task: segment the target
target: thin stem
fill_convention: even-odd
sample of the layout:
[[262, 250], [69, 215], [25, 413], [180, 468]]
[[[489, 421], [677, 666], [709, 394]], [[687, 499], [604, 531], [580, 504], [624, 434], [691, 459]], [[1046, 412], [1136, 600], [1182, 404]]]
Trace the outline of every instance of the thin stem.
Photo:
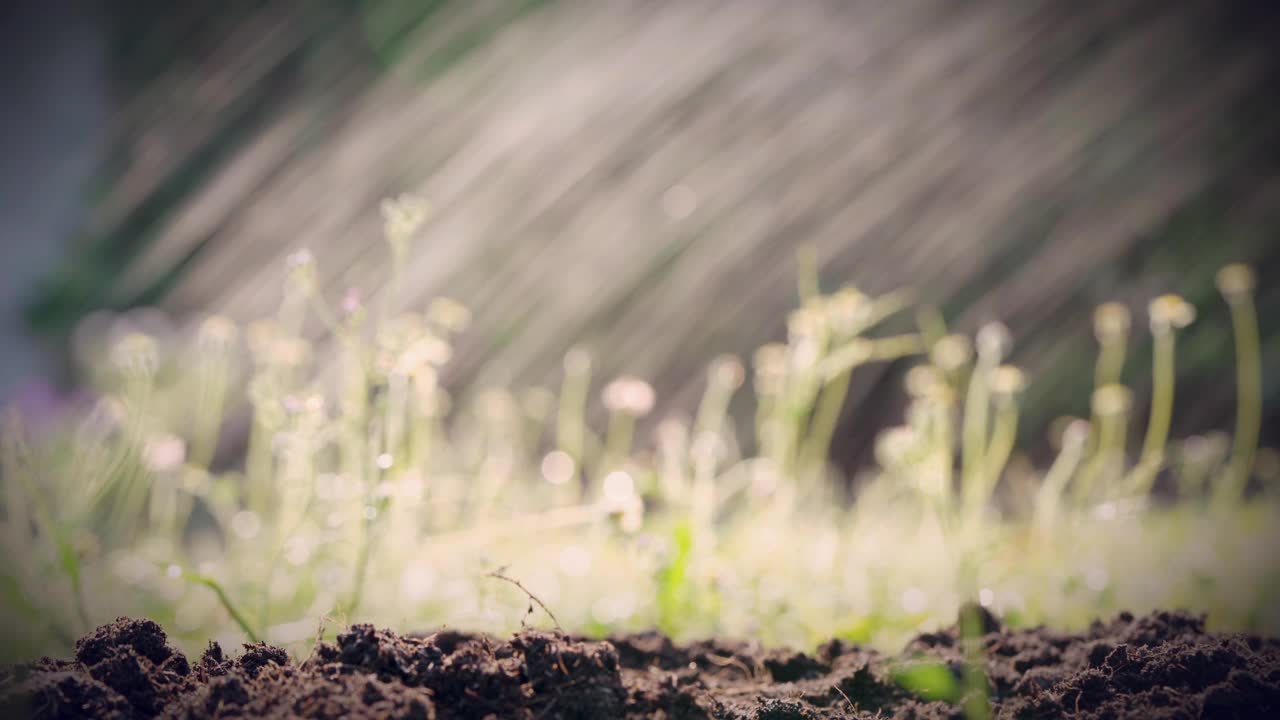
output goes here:
[[1123, 458], [1127, 441], [1128, 408], [1111, 407], [1100, 413], [1095, 406], [1096, 433], [1091, 433], [1091, 442], [1096, 441], [1091, 455], [1075, 485], [1074, 500], [1078, 507], [1093, 501], [1098, 495], [1097, 487], [1100, 482], [1106, 483], [1106, 491], [1112, 491], [1111, 484], [1118, 476], [1123, 467]]
[[1074, 431], [1070, 427], [1064, 434], [1061, 448], [1045, 476], [1036, 497], [1032, 526], [1042, 531], [1052, 528], [1056, 522], [1059, 508], [1067, 485], [1078, 467], [1083, 456], [1088, 432], [1082, 429]]
[[918, 354], [925, 348], [923, 338], [915, 333], [875, 339], [856, 339], [830, 354], [820, 365], [824, 379], [800, 453], [801, 469], [812, 469], [825, 462], [841, 412], [846, 403], [853, 370], [865, 362], [883, 362]]
[[1125, 341], [1123, 337], [1114, 339], [1107, 339], [1102, 342], [1095, 369], [1095, 377], [1094, 384], [1095, 388], [1119, 382], [1127, 350]]
[[557, 629], [561, 634], [565, 633], [563, 627], [548, 606], [539, 598], [529, 590], [519, 581], [504, 574], [502, 568], [488, 573], [488, 576], [497, 579], [510, 583], [520, 590], [528, 597], [530, 601], [537, 604], [547, 615], [552, 621]]
[[[556, 427], [556, 440], [558, 447], [572, 458], [577, 468], [582, 469], [585, 465], [586, 445], [584, 420], [587, 395], [591, 379], [591, 368], [589, 359], [582, 350], [571, 350], [564, 363], [565, 374], [560, 393]], [[580, 498], [583, 490], [580, 479], [576, 484]]]
[[21, 421], [14, 410], [7, 424], [5, 450], [7, 455], [12, 453], [12, 457], [6, 458], [6, 470], [13, 469], [21, 488], [33, 511], [37, 529], [53, 543], [59, 567], [67, 577], [72, 591], [73, 606], [84, 631], [91, 629], [83, 591], [79, 555], [54, 517], [48, 504], [33, 482], [34, 471], [30, 448], [23, 439]]
[[994, 427], [985, 455], [982, 480], [969, 506], [970, 520], [976, 522], [980, 517], [984, 508], [988, 504], [1011, 454], [1016, 441], [1018, 418], [1018, 405], [1013, 399], [1008, 397], [999, 399]]
[[851, 379], [852, 368], [843, 371], [830, 381], [826, 383], [820, 392], [818, 402], [811, 421], [809, 432], [804, 441], [804, 448], [801, 452], [801, 463], [803, 467], [813, 469], [820, 468], [826, 459], [839, 417], [846, 400]]
[[1237, 417], [1231, 458], [1226, 475], [1217, 487], [1216, 495], [1219, 503], [1239, 501], [1254, 467], [1261, 424], [1262, 402], [1261, 356], [1257, 315], [1252, 301], [1247, 295], [1230, 303], [1237, 357]]
[[932, 305], [925, 305], [918, 308], [916, 312], [916, 323], [926, 348], [931, 349], [941, 339], [946, 336], [948, 330], [945, 319], [937, 307]]
[[1157, 334], [1154, 339], [1153, 370], [1153, 385], [1150, 417], [1141, 455], [1144, 459], [1162, 457], [1167, 439], [1171, 420], [1175, 382], [1174, 373], [1174, 336], [1171, 331]]
[[964, 694], [963, 707], [966, 720], [987, 720], [990, 716], [987, 681], [984, 667], [983, 628], [978, 606], [969, 604], [962, 609], [960, 621], [960, 632], [965, 661], [964, 672]]
[[242, 613], [238, 610], [222, 586], [214, 578], [185, 571], [184, 576], [187, 580], [204, 585], [214, 592], [220, 603], [253, 644], [262, 642], [261, 638], [254, 630]]
[[991, 362], [980, 357], [971, 374], [965, 402], [962, 432], [962, 482], [966, 516], [974, 512], [972, 505], [980, 494], [978, 486], [984, 475], [988, 428], [989, 400], [988, 376], [992, 369]]

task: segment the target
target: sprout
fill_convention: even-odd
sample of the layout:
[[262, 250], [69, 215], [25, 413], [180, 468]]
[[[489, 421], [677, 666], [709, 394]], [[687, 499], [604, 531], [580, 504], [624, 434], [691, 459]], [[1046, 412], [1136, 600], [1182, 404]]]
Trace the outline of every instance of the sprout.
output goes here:
[[1091, 428], [1089, 423], [1083, 419], [1075, 418], [1070, 418], [1060, 435], [1059, 446], [1071, 448], [1083, 446], [1088, 437]]
[[972, 344], [967, 336], [956, 334], [951, 334], [943, 337], [934, 344], [930, 354], [931, 362], [939, 368], [947, 372], [955, 372], [968, 363], [972, 357]]
[[120, 427], [127, 417], [127, 408], [125, 402], [118, 397], [107, 395], [98, 400], [82, 422], [81, 427], [87, 436], [99, 441], [104, 440], [115, 430]]
[[1176, 294], [1166, 294], [1158, 297], [1151, 302], [1149, 307], [1150, 327], [1153, 334], [1159, 335], [1167, 333], [1174, 329], [1184, 328], [1193, 322], [1195, 317], [1195, 307]]
[[820, 364], [820, 375], [827, 380], [832, 380], [836, 378], [871, 359], [876, 351], [876, 346], [874, 341], [861, 337], [856, 337], [829, 353]]
[[781, 392], [787, 370], [787, 347], [780, 343], [769, 343], [758, 348], [753, 356], [754, 374], [754, 385], [757, 392], [763, 395], [775, 395]]
[[1092, 396], [1092, 408], [1094, 413], [1100, 417], [1107, 417], [1121, 415], [1128, 411], [1132, 404], [1132, 392], [1125, 386], [1113, 383], [1106, 385], [1095, 390]]
[[945, 384], [945, 380], [941, 376], [938, 368], [931, 365], [919, 365], [911, 368], [906, 374], [904, 380], [905, 389], [912, 398], [921, 398], [934, 397]]
[[344, 294], [339, 307], [343, 318], [350, 322], [357, 321], [363, 317], [365, 308], [361, 291], [357, 288], [352, 287], [347, 289]]
[[1051, 421], [1049, 428], [1049, 441], [1055, 451], [1059, 451], [1066, 447], [1073, 446], [1078, 443], [1083, 443], [1087, 438], [1090, 431], [1090, 423], [1080, 418], [1069, 416], [1060, 416]]
[[465, 305], [451, 298], [440, 297], [432, 300], [427, 309], [427, 316], [429, 320], [447, 332], [454, 333], [461, 332], [471, 323], [471, 314]]
[[790, 364], [793, 369], [800, 370], [807, 370], [813, 367], [817, 362], [820, 352], [817, 338], [813, 336], [800, 336], [792, 341], [789, 346], [790, 350]]
[[1219, 270], [1215, 278], [1217, 287], [1229, 304], [1249, 299], [1256, 286], [1256, 278], [1252, 269], [1247, 265], [1240, 263], [1234, 263], [1226, 266]]
[[786, 364], [786, 346], [780, 343], [768, 343], [758, 348], [753, 357], [753, 363], [757, 373], [778, 374], [785, 374]]
[[713, 362], [709, 370], [709, 379], [711, 383], [730, 389], [738, 389], [742, 384], [745, 377], [745, 372], [741, 361], [733, 355], [722, 355]]
[[822, 331], [824, 324], [824, 319], [821, 313], [812, 307], [803, 307], [791, 312], [787, 322], [789, 342], [794, 343], [806, 339], [814, 338]]
[[1131, 474], [1132, 491], [1138, 496], [1145, 496], [1164, 460], [1166, 445], [1172, 416], [1175, 379], [1175, 363], [1174, 329], [1186, 327], [1195, 319], [1195, 308], [1177, 295], [1168, 293], [1153, 300], [1149, 308], [1150, 329], [1154, 338], [1153, 350], [1151, 407], [1148, 417], [1148, 424], [1142, 447], [1140, 464]]
[[1255, 465], [1257, 444], [1262, 422], [1262, 355], [1257, 314], [1252, 298], [1256, 281], [1252, 270], [1244, 264], [1233, 264], [1222, 268], [1217, 275], [1217, 284], [1229, 307], [1232, 321], [1236, 360], [1236, 424], [1234, 441], [1228, 471], [1215, 488], [1215, 504], [1220, 506], [1240, 499]]
[[976, 348], [979, 357], [993, 364], [999, 363], [1010, 349], [1012, 341], [1008, 328], [1002, 323], [993, 322], [985, 325], [979, 329], [976, 338]]
[[1131, 319], [1130, 313], [1127, 307], [1117, 302], [1106, 302], [1096, 308], [1094, 314], [1094, 333], [1099, 343], [1104, 344], [1123, 339], [1129, 331]]
[[876, 440], [874, 452], [877, 460], [881, 467], [890, 468], [903, 464], [907, 456], [917, 443], [916, 432], [909, 426], [903, 425], [890, 428], [880, 433]]
[[998, 367], [992, 372], [990, 383], [992, 392], [998, 396], [1011, 397], [1021, 392], [1027, 386], [1025, 375], [1018, 367], [1006, 364]]
[[424, 335], [411, 343], [401, 355], [397, 363], [397, 367], [406, 374], [414, 374], [426, 368], [441, 367], [450, 360], [452, 353], [452, 349], [448, 343], [431, 335]]
[[632, 376], [623, 376], [608, 384], [602, 394], [602, 399], [606, 408], [614, 412], [619, 412], [636, 417], [643, 417], [651, 411], [655, 402], [655, 395], [652, 387], [647, 382]]
[[287, 276], [286, 291], [292, 293], [303, 296], [311, 294], [316, 289], [316, 263], [314, 257], [308, 249], [301, 249], [290, 254], [286, 259]]
[[865, 317], [869, 304], [867, 296], [852, 286], [848, 286], [841, 289], [827, 299], [826, 305], [827, 317], [833, 328], [842, 335], [848, 335], [856, 330], [861, 320]]
[[1114, 302], [1109, 302], [1096, 307], [1094, 315], [1094, 332], [1101, 349], [1095, 365], [1094, 380], [1095, 387], [1118, 382], [1122, 371], [1126, 352], [1126, 342], [1131, 324], [1130, 312], [1124, 305]]
[[716, 432], [700, 432], [694, 439], [689, 453], [696, 463], [702, 464], [713, 465], [721, 461], [728, 454], [728, 449], [723, 438]]
[[218, 315], [213, 315], [206, 318], [201, 324], [197, 336], [197, 341], [200, 347], [213, 350], [225, 348], [234, 341], [238, 333], [238, 329], [234, 322], [224, 316]]
[[129, 333], [117, 343], [112, 350], [111, 357], [116, 366], [126, 373], [136, 373], [143, 376], [151, 376], [158, 370], [159, 356], [157, 344], [152, 337], [139, 333]]
[[426, 202], [412, 195], [403, 194], [396, 198], [384, 200], [381, 207], [384, 224], [384, 235], [392, 250], [394, 258], [400, 262], [407, 254], [409, 241], [426, 220], [429, 213], [429, 207]]

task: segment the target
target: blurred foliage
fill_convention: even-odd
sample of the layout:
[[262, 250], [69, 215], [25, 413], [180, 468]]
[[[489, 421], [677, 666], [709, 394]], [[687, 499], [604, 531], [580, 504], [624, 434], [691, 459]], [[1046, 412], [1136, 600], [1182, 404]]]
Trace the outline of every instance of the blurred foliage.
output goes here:
[[[336, 0], [195, 2], [176, 10], [156, 0], [103, 3], [99, 12], [110, 34], [120, 110], [99, 179], [99, 201], [65, 266], [43, 285], [28, 314], [36, 330], [64, 344], [75, 325], [94, 310], [159, 305], [180, 313], [211, 308], [244, 319], [263, 309], [245, 273], [216, 273], [229, 262], [260, 268], [299, 242], [345, 254], [322, 285], [357, 284], [379, 272], [349, 234], [369, 221], [353, 214], [309, 226], [315, 208], [301, 202], [272, 212], [297, 215], [297, 239], [257, 224], [263, 205], [295, 192], [357, 208], [399, 190], [438, 183], [448, 162], [501, 155], [486, 184], [512, 186], [491, 205], [449, 199], [442, 215], [459, 219], [428, 246], [470, 243], [475, 254], [449, 265], [450, 280], [423, 280], [408, 305], [433, 292], [455, 292], [484, 311], [447, 382], [462, 394], [492, 384], [547, 382], [569, 342], [591, 342], [608, 372], [636, 371], [654, 379], [663, 406], [687, 412], [703, 358], [777, 339], [794, 290], [777, 268], [802, 242], [820, 243], [827, 286], [855, 281], [880, 291], [911, 284], [963, 331], [998, 317], [1020, 338], [1013, 354], [1038, 380], [1027, 399], [1021, 433], [1043, 459], [1045, 429], [1057, 413], [1086, 414], [1090, 362], [1074, 349], [1089, 338], [1088, 307], [1112, 298], [1135, 306], [1151, 293], [1173, 290], [1206, 307], [1216, 268], [1229, 261], [1250, 261], [1265, 277], [1280, 271], [1277, 153], [1280, 118], [1266, 91], [1280, 76], [1250, 53], [1275, 25], [1275, 16], [1200, 1], [1169, 7], [1129, 1], [1102, 12], [1036, 6], [1020, 15], [983, 2], [962, 11], [927, 6], [895, 10], [907, 48], [865, 68], [803, 34], [821, 27], [878, 27], [879, 14], [801, 3], [786, 17], [763, 18], [726, 6], [707, 13], [624, 4], [606, 10], [584, 3]], [[940, 177], [968, 181], [969, 165], [920, 160], [913, 151], [942, 130], [884, 138], [889, 164], [864, 174], [834, 172], [821, 161], [897, 120], [861, 117], [861, 101], [838, 107], [843, 133], [810, 147], [791, 123], [819, 113], [841, 83], [908, 87], [908, 55], [923, 62], [984, 22], [1010, 49], [1043, 32], [1024, 77], [981, 66], [956, 77], [1003, 88], [940, 113], [941, 129], [953, 117], [960, 145], [990, 142], [963, 124], [973, 112], [1028, 119], [1008, 132], [1024, 132], [1042, 107], [1053, 121], [1036, 126], [1040, 143], [999, 151], [995, 181], [1030, 188], [1017, 210], [966, 225], [967, 204]], [[717, 177], [762, 190], [727, 189], [721, 214], [669, 230], [666, 218], [615, 208], [627, 185], [671, 138], [704, 121], [723, 128], [695, 150], [676, 145], [693, 166], [719, 163]], [[1179, 400], [1180, 431], [1224, 427], [1230, 415], [1228, 323], [1206, 321], [1187, 333], [1179, 380], [1195, 391], [1195, 405]], [[852, 427], [883, 426], [901, 414], [902, 402], [879, 387], [896, 385], [903, 368], [894, 366], [850, 385], [850, 404], [862, 410], [842, 420], [834, 456], [849, 468], [867, 462], [872, 440]], [[487, 116], [527, 83], [548, 85], [533, 143], [548, 134], [543, 146], [471, 147], [467, 127], [482, 121], [521, 128], [523, 105], [512, 105], [510, 119]], [[694, 78], [646, 123], [615, 137], [596, 127], [615, 123], [610, 97], [653, 73]], [[421, 139], [356, 164], [358, 175], [291, 188], [328, 157], [344, 158], [388, 132]], [[662, 37], [667, 55], [655, 59], [639, 40], [623, 74], [591, 77], [592, 66], [613, 61], [592, 44], [619, 32]], [[547, 251], [550, 234], [565, 259], [624, 253], [644, 243], [635, 272], [617, 273], [617, 263], [519, 271], [510, 267]], [[566, 181], [520, 174], [543, 153], [591, 168], [554, 203], [535, 213], [539, 189]], [[627, 352], [619, 338], [646, 333], [645, 307], [658, 315], [666, 301], [697, 319], [669, 332], [683, 341]], [[1057, 139], [1100, 112], [1099, 132], [1071, 143], [1070, 169], [1045, 181], [1024, 168], [1054, 153]], [[1267, 286], [1258, 295], [1266, 364], [1280, 364], [1280, 290]], [[820, 69], [795, 90], [762, 89], [758, 106], [746, 89], [803, 62]], [[570, 304], [555, 290], [582, 273], [611, 278], [615, 286]], [[743, 146], [785, 169], [756, 173], [720, 158], [715, 143]], [[850, 224], [846, 209], [894, 182], [892, 214], [872, 204]], [[1136, 351], [1124, 377], [1141, 395], [1150, 384], [1146, 353]], [[555, 144], [558, 123], [582, 124], [581, 149]], [[1109, 77], [1150, 64], [1162, 52], [1160, 71], [1125, 85]], [[1054, 273], [1076, 243], [1095, 266]], [[702, 68], [707, 38], [725, 44], [723, 67]], [[564, 74], [565, 91], [547, 77], [519, 73], [541, 63]], [[612, 213], [619, 225], [592, 239], [593, 213]], [[1264, 386], [1269, 428], [1276, 427], [1279, 388]], [[576, 73], [599, 103], [573, 106]], [[918, 97], [923, 118], [939, 88], [929, 86]], [[1208, 168], [1188, 181], [1175, 173], [1203, 160]], [[936, 167], [902, 179], [912, 162]], [[285, 150], [263, 149], [283, 133]], [[780, 200], [808, 196], [796, 211]], [[691, 291], [685, 278], [701, 276], [706, 282]]]
[[[702, 395], [690, 420], [666, 419], [652, 440], [635, 429], [656, 407], [654, 388], [638, 377], [601, 377], [589, 354], [577, 348], [564, 357], [560, 388], [492, 389], [466, 400], [439, 384], [473, 315], [456, 301], [437, 297], [418, 312], [397, 312], [395, 295], [407, 288], [408, 241], [428, 214], [423, 203], [405, 195], [383, 205], [386, 245], [397, 261], [382, 302], [367, 304], [353, 295], [334, 308], [322, 296], [315, 257], [295, 252], [277, 289], [278, 309], [243, 326], [216, 315], [192, 331], [147, 332], [152, 317], [137, 312], [98, 322], [79, 335], [81, 369], [98, 393], [90, 404], [57, 417], [10, 415], [0, 435], [0, 602], [10, 622], [0, 626], [4, 661], [66, 652], [75, 636], [118, 615], [153, 617], [188, 647], [258, 638], [304, 651], [322, 617], [426, 629], [438, 624], [504, 633], [528, 621], [526, 586], [568, 631], [597, 635], [657, 627], [677, 638], [723, 634], [797, 646], [837, 637], [891, 647], [919, 629], [951, 624], [963, 602], [977, 600], [1013, 625], [1044, 622], [1073, 628], [1123, 609], [1139, 612], [1171, 606], [1210, 612], [1216, 627], [1274, 632], [1280, 621], [1271, 599], [1280, 581], [1270, 555], [1277, 541], [1280, 459], [1272, 449], [1253, 459], [1257, 427], [1241, 424], [1236, 443], [1167, 437], [1171, 408], [1157, 403], [1135, 463], [1119, 429], [1136, 413], [1129, 390], [1110, 381], [1092, 393], [1093, 417], [1066, 425], [1046, 471], [1012, 462], [1027, 378], [1006, 360], [1014, 338], [999, 324], [984, 325], [976, 335], [887, 330], [912, 310], [900, 295], [869, 296], [848, 285], [825, 293], [812, 264], [801, 282], [803, 302], [786, 317], [786, 342], [762, 345], [746, 364], [731, 355], [716, 358], [700, 379]], [[874, 436], [876, 469], [865, 472], [852, 504], [842, 474], [826, 461], [851, 378], [891, 362], [908, 362], [906, 420]], [[1185, 301], [1169, 294], [1152, 302], [1149, 318], [1157, 363], [1169, 368], [1194, 312]], [[1257, 361], [1249, 270], [1238, 265], [1221, 277], [1244, 355]], [[248, 442], [229, 463], [216, 461], [229, 436], [225, 414], [242, 403], [251, 407]], [[898, 678], [924, 696], [956, 692], [925, 667]], [[308, 318], [320, 321], [337, 341], [332, 355], [303, 334]], [[751, 394], [755, 411], [745, 421], [728, 412], [736, 394]], [[1157, 474], [1175, 479], [1177, 492], [1153, 495]], [[1170, 372], [1159, 376], [1158, 398], [1175, 392]], [[1259, 398], [1246, 392], [1241, 407], [1256, 412]], [[589, 407], [604, 410], [604, 423], [589, 422]], [[495, 583], [494, 571], [521, 584]]]

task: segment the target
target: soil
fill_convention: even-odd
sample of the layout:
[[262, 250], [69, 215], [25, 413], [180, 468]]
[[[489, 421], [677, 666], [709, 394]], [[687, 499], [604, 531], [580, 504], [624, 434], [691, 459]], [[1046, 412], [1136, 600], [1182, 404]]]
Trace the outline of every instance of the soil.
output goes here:
[[[958, 680], [965, 672], [964, 654], [955, 629], [917, 636], [899, 656], [889, 656], [836, 639], [811, 654], [760, 648], [757, 644], [716, 640], [678, 646], [656, 632], [594, 641], [526, 629], [507, 640], [446, 630], [427, 635], [402, 635], [358, 624], [303, 659], [291, 658], [284, 650], [264, 644], [247, 645], [233, 658], [213, 642], [194, 664], [169, 644], [161, 628], [152, 621], [122, 618], [78, 640], [74, 660], [48, 659], [5, 670], [0, 678], [0, 717], [75, 718], [209, 718], [274, 717], [327, 718], [660, 718], [782, 720], [822, 718], [962, 718], [961, 705], [916, 697], [894, 681], [895, 674], [924, 661], [945, 668]], [[993, 718], [1280, 718], [1280, 639], [1206, 633], [1202, 617], [1175, 612], [1136, 617], [1126, 614], [1073, 635], [1046, 629], [1007, 630], [994, 617], [984, 616], [988, 705]]]

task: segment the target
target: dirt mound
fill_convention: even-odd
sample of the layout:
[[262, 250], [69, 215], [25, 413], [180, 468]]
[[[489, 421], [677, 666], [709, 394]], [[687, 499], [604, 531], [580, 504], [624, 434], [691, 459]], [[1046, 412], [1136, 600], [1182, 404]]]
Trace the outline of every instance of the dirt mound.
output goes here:
[[[177, 718], [288, 717], [313, 718], [658, 718], [780, 720], [819, 718], [963, 718], [961, 706], [942, 700], [923, 700], [902, 687], [894, 675], [909, 667], [941, 667], [959, 682], [966, 667], [957, 629], [921, 634], [894, 658], [835, 639], [810, 654], [761, 648], [758, 644], [717, 639], [680, 646], [654, 632], [593, 641], [529, 630], [506, 640], [452, 631], [406, 636], [358, 624], [300, 661], [265, 643], [249, 645], [234, 659], [213, 642], [194, 665], [168, 644], [161, 627], [150, 621], [121, 618], [78, 641], [74, 661], [44, 659], [0, 674], [0, 712], [5, 717], [70, 718]], [[1280, 640], [1206, 633], [1203, 618], [1181, 613], [1158, 613], [1140, 618], [1125, 614], [1072, 635], [1046, 629], [1006, 630], [992, 616], [982, 616], [990, 705], [994, 718], [1247, 718], [1280, 716]]]

